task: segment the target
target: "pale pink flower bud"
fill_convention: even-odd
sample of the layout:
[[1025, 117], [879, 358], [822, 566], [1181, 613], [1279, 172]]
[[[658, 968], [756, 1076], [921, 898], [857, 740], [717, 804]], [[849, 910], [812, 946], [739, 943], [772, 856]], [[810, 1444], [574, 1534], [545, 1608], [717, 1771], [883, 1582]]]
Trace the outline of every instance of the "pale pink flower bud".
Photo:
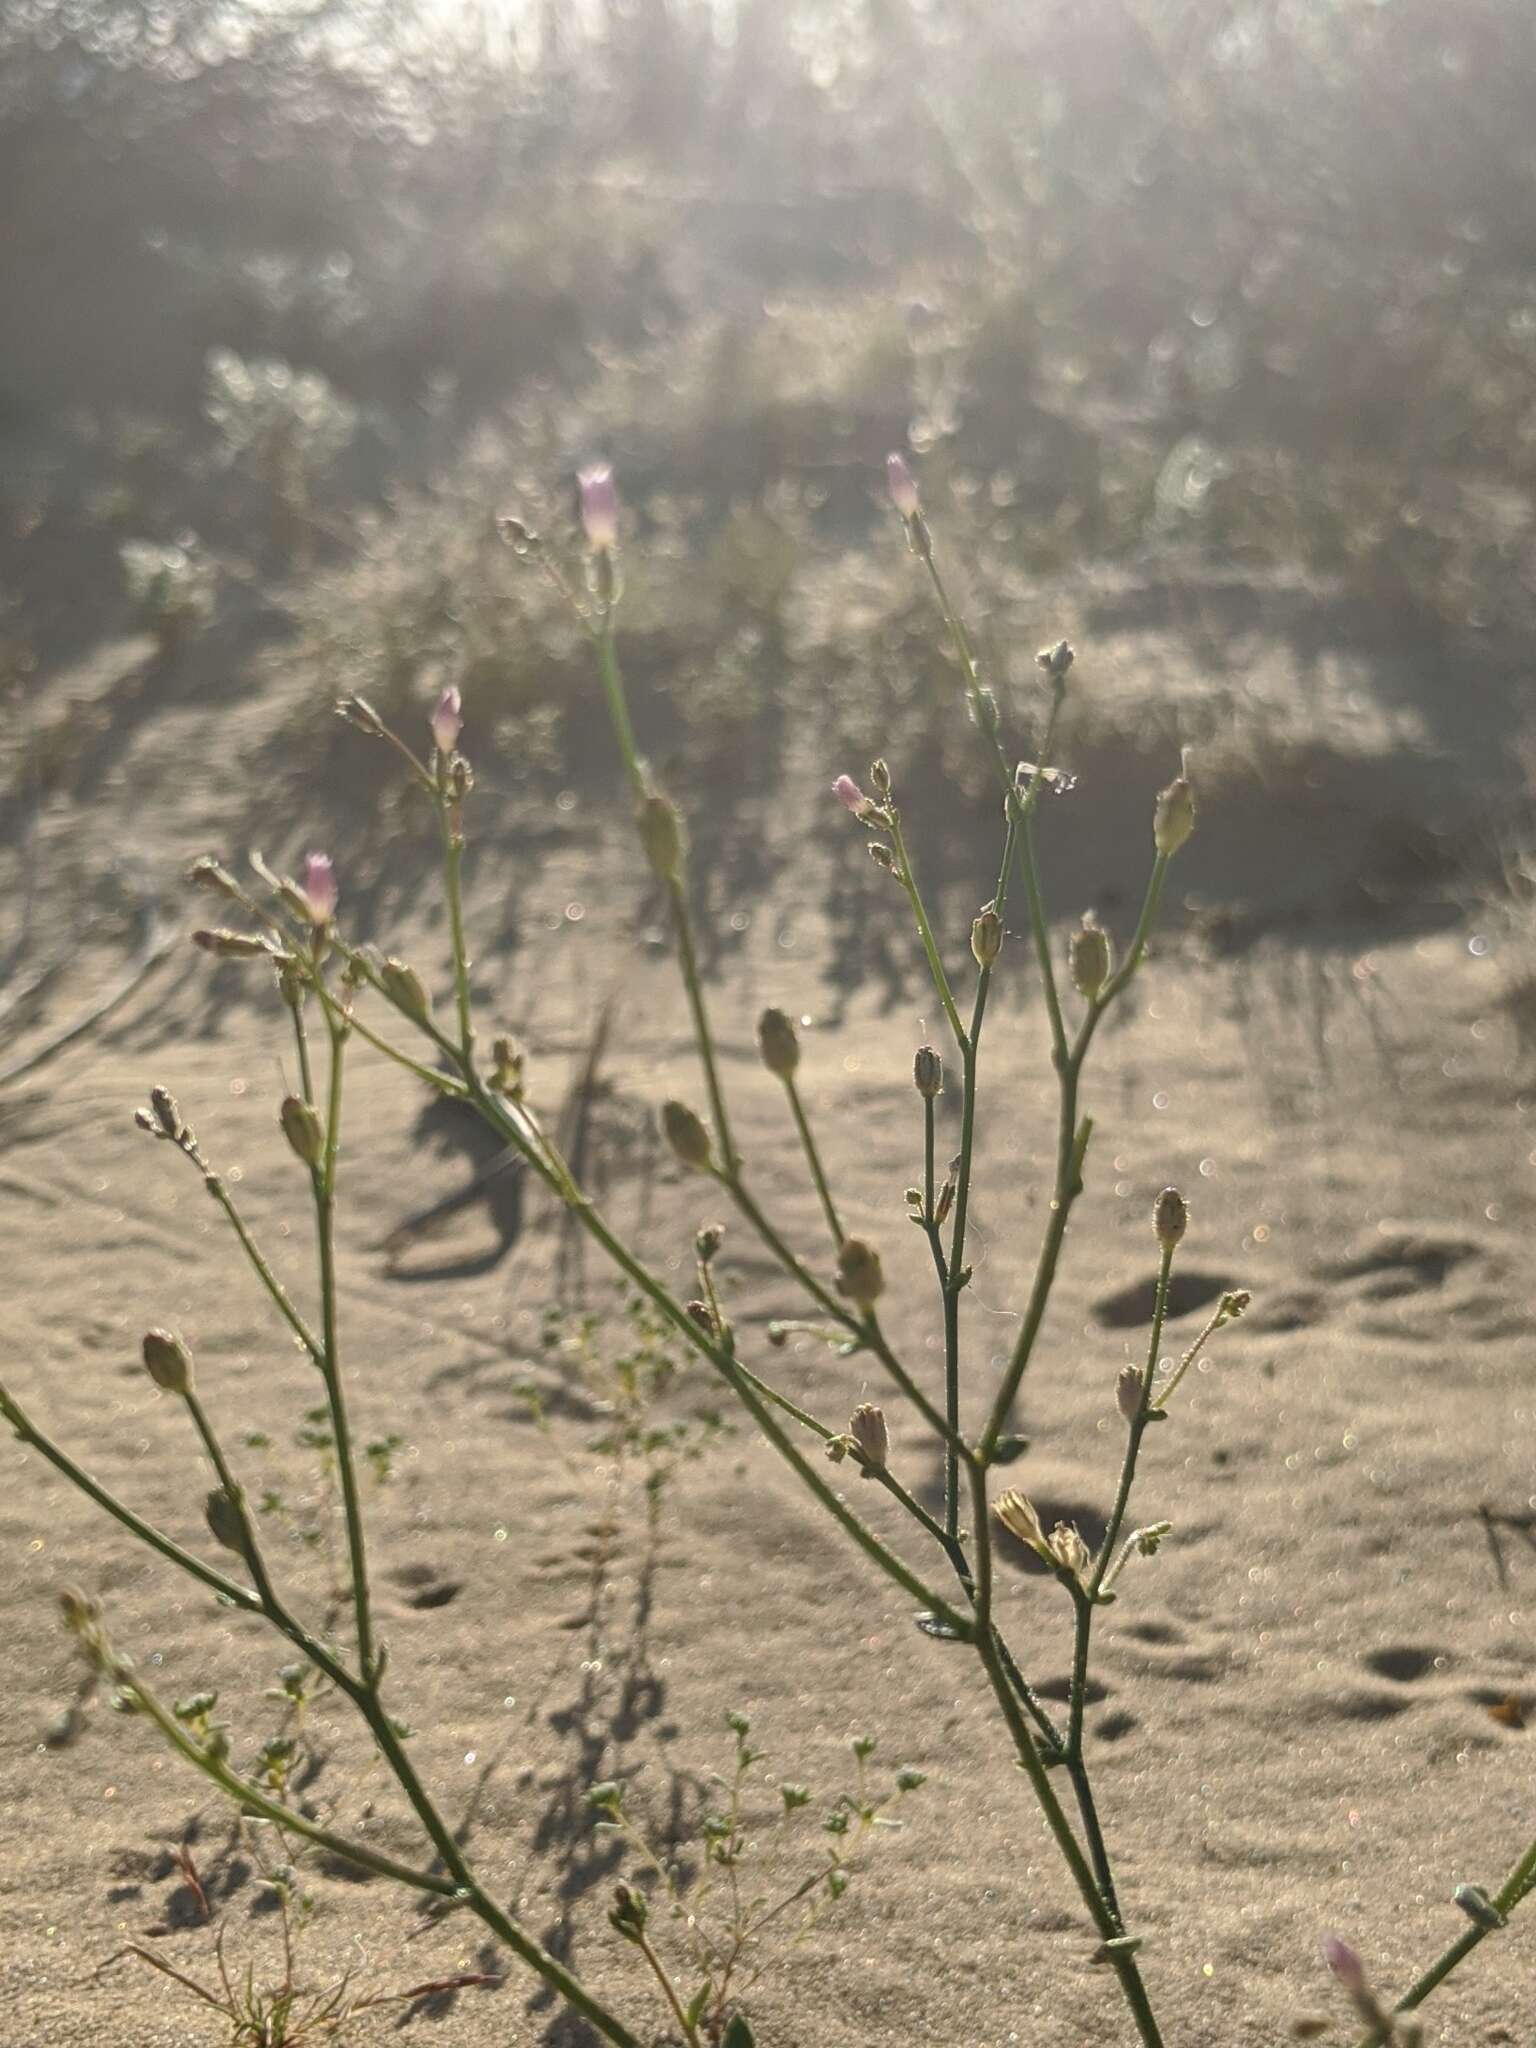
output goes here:
[[1116, 1384], [1116, 1400], [1118, 1409], [1123, 1419], [1128, 1423], [1133, 1422], [1140, 1412], [1142, 1397], [1142, 1372], [1134, 1366], [1128, 1365], [1119, 1372]]
[[618, 535], [618, 499], [611, 466], [605, 463], [583, 469], [578, 476], [581, 521], [589, 548], [596, 554], [607, 554], [616, 547]]
[[1325, 1962], [1340, 1984], [1353, 1996], [1360, 1996], [1367, 1988], [1362, 1958], [1340, 1937], [1331, 1933], [1322, 1937], [1321, 1946]]
[[886, 470], [889, 493], [895, 508], [902, 517], [909, 520], [919, 515], [920, 503], [915, 479], [907, 460], [898, 452], [891, 452], [886, 459]]
[[859, 786], [850, 775], [845, 773], [838, 776], [832, 786], [833, 793], [850, 813], [858, 816], [869, 801]]
[[430, 726], [434, 744], [440, 754], [446, 756], [452, 753], [463, 727], [461, 692], [456, 686], [448, 686], [443, 690], [431, 715]]
[[311, 918], [316, 925], [327, 925], [334, 916], [338, 900], [338, 889], [334, 866], [328, 855], [315, 852], [306, 856], [300, 890]]

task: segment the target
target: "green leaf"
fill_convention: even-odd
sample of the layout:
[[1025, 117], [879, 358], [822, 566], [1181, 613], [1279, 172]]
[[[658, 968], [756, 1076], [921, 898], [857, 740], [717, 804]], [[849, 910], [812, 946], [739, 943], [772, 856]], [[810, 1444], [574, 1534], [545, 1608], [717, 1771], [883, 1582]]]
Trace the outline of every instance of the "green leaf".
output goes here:
[[730, 2020], [722, 2039], [721, 2048], [755, 2048], [755, 2037], [751, 2028], [744, 2016], [738, 2013]]
[[686, 2008], [685, 2017], [690, 2028], [696, 2027], [703, 2015], [712, 1988], [710, 1982], [707, 1978], [701, 1985]]

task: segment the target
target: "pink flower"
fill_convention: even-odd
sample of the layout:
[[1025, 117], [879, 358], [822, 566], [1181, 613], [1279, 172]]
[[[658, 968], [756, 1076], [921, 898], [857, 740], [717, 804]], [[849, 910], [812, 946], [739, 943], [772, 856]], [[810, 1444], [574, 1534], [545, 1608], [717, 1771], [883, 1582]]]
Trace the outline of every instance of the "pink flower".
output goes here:
[[327, 925], [334, 916], [338, 899], [338, 890], [334, 866], [329, 855], [313, 852], [306, 856], [300, 888], [307, 905], [310, 917], [317, 926]]
[[586, 468], [578, 474], [581, 520], [588, 545], [594, 553], [605, 554], [616, 548], [618, 534], [618, 499], [611, 466], [605, 463]]
[[855, 815], [859, 814], [868, 801], [864, 793], [852, 777], [845, 773], [838, 776], [832, 786], [832, 791], [848, 811]]
[[886, 459], [886, 471], [889, 494], [898, 513], [905, 519], [912, 519], [919, 513], [920, 503], [915, 478], [907, 460], [898, 452], [891, 452]]
[[448, 686], [443, 691], [431, 715], [430, 724], [433, 741], [439, 753], [446, 757], [454, 749], [463, 726], [461, 693], [456, 686]]
[[1354, 1996], [1358, 1996], [1367, 1988], [1363, 1964], [1357, 1953], [1337, 1935], [1329, 1933], [1322, 1938], [1321, 1947], [1326, 1964], [1343, 1987]]

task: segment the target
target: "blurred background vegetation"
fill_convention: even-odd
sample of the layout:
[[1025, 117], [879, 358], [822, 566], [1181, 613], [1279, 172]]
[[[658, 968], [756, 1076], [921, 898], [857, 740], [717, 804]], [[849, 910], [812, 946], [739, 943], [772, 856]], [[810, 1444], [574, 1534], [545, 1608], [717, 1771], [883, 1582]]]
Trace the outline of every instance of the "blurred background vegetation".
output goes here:
[[[631, 512], [626, 625], [646, 744], [706, 798], [705, 847], [740, 842], [747, 811], [764, 861], [786, 782], [810, 788], [880, 744], [925, 768], [936, 805], [986, 787], [952, 711], [954, 679], [876, 483], [886, 449], [908, 448], [1024, 747], [1035, 646], [1063, 629], [1084, 638], [1083, 695], [1069, 747], [1108, 792], [1189, 741], [1248, 816], [1262, 790], [1287, 814], [1209, 894], [1244, 901], [1288, 859], [1291, 911], [1315, 908], [1295, 825], [1355, 817], [1324, 863], [1374, 875], [1374, 900], [1423, 896], [1494, 802], [1516, 801], [1536, 583], [1536, 77], [1528, 0], [769, 0], [10, 0], [0, 15], [0, 477], [0, 670], [16, 705], [3, 768], [13, 790], [91, 796], [118, 733], [164, 702], [268, 702], [238, 742], [265, 804], [307, 814], [317, 779], [383, 773], [327, 717], [343, 687], [397, 711], [449, 678], [512, 747], [499, 792], [614, 789], [576, 637], [541, 583], [496, 540], [494, 515], [513, 506], [556, 538], [570, 530], [567, 478], [580, 460], [611, 458]], [[128, 671], [90, 651], [137, 631], [153, 650]], [[1071, 858], [1094, 866], [1088, 817]]]

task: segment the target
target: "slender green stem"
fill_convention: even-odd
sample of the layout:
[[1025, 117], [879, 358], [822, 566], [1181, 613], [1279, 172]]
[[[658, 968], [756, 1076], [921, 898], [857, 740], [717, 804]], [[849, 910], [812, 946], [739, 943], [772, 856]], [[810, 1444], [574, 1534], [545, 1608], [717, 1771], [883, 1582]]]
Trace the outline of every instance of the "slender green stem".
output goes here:
[[358, 1841], [335, 1834], [270, 1795], [228, 1767], [221, 1759], [200, 1746], [129, 1666], [123, 1669], [119, 1683], [154, 1722], [169, 1743], [243, 1810], [251, 1812], [355, 1864], [408, 1887], [439, 1896], [452, 1896], [458, 1888], [454, 1881], [395, 1861]]
[[835, 1247], [841, 1247], [844, 1235], [793, 1073], [782, 1077], [803, 1150]]
[[688, 2048], [698, 2048], [699, 2036], [696, 2028], [689, 2020], [667, 1970], [643, 1930], [638, 1929], [632, 1937], [649, 1965], [680, 2028]]
[[1072, 1207], [1082, 1187], [1082, 1167], [1092, 1129], [1091, 1119], [1084, 1118], [1075, 1133], [1066, 1169], [1052, 1198], [1051, 1212], [1020, 1334], [977, 1451], [983, 1463], [991, 1458], [1002, 1435], [1039, 1332], [1048, 1303]]
[[[1400, 2013], [1413, 2010], [1423, 2003], [1477, 1946], [1491, 1934], [1502, 1931], [1494, 1926], [1473, 1923], [1422, 1974], [1397, 2002], [1394, 2011]], [[1536, 1840], [1533, 1841], [1491, 1902], [1497, 1914], [1507, 1918], [1536, 1887]], [[1379, 2026], [1363, 2037], [1357, 2048], [1381, 2048], [1389, 2036]]]
[[320, 986], [318, 992], [329, 1017], [345, 1019], [348, 1028], [383, 1055], [441, 1094], [463, 1099], [467, 1094], [467, 1088], [453, 1077], [417, 1061], [382, 1038], [352, 1012], [343, 1012], [329, 991]]
[[963, 1052], [968, 1042], [919, 888], [901, 827], [899, 815], [893, 806], [888, 812], [889, 826], [897, 860], [897, 876], [909, 900], [934, 985], [958, 1049]]
[[460, 1049], [466, 1060], [471, 1056], [473, 1043], [469, 958], [467, 953], [462, 890], [462, 868], [464, 841], [454, 805], [444, 796], [439, 796], [439, 815], [444, 851], [444, 867], [450, 923], [456, 1005]]
[[605, 613], [599, 626], [592, 636], [596, 650], [599, 670], [617, 743], [636, 799], [643, 799], [647, 792], [644, 770], [641, 763], [630, 717], [625, 689], [615, 647], [613, 615], [610, 611]]
[[717, 1057], [703, 992], [685, 883], [680, 875], [668, 879], [668, 894], [680, 968], [692, 1019], [696, 1044], [705, 1077], [712, 1117], [725, 1172], [739, 1176], [740, 1162], [734, 1144], [723, 1089], [720, 1081]]
[[341, 1132], [342, 1090], [347, 1027], [329, 1014], [330, 1070], [324, 1152], [320, 1164], [312, 1170], [322, 1305], [323, 1351], [321, 1370], [324, 1379], [346, 1524], [352, 1598], [357, 1634], [359, 1663], [366, 1683], [372, 1684], [377, 1677], [363, 1517], [340, 1361], [338, 1294], [334, 1236], [338, 1153]]
[[130, 1509], [48, 1437], [30, 1418], [8, 1391], [0, 1386], [0, 1413], [22, 1442], [42, 1455], [68, 1482], [142, 1542], [235, 1607], [247, 1612], [261, 1612], [262, 1603], [258, 1595], [196, 1557]]
[[195, 1388], [189, 1387], [182, 1397], [225, 1497], [239, 1516], [245, 1539], [245, 1560], [250, 1570], [262, 1606], [269, 1611], [278, 1603], [245, 1503], [244, 1491], [236, 1480]]
[[184, 1143], [179, 1147], [203, 1175], [205, 1188], [226, 1216], [250, 1264], [279, 1313], [317, 1366], [323, 1366], [323, 1346], [294, 1304], [257, 1245], [231, 1197], [223, 1179], [208, 1164], [195, 1143]]

